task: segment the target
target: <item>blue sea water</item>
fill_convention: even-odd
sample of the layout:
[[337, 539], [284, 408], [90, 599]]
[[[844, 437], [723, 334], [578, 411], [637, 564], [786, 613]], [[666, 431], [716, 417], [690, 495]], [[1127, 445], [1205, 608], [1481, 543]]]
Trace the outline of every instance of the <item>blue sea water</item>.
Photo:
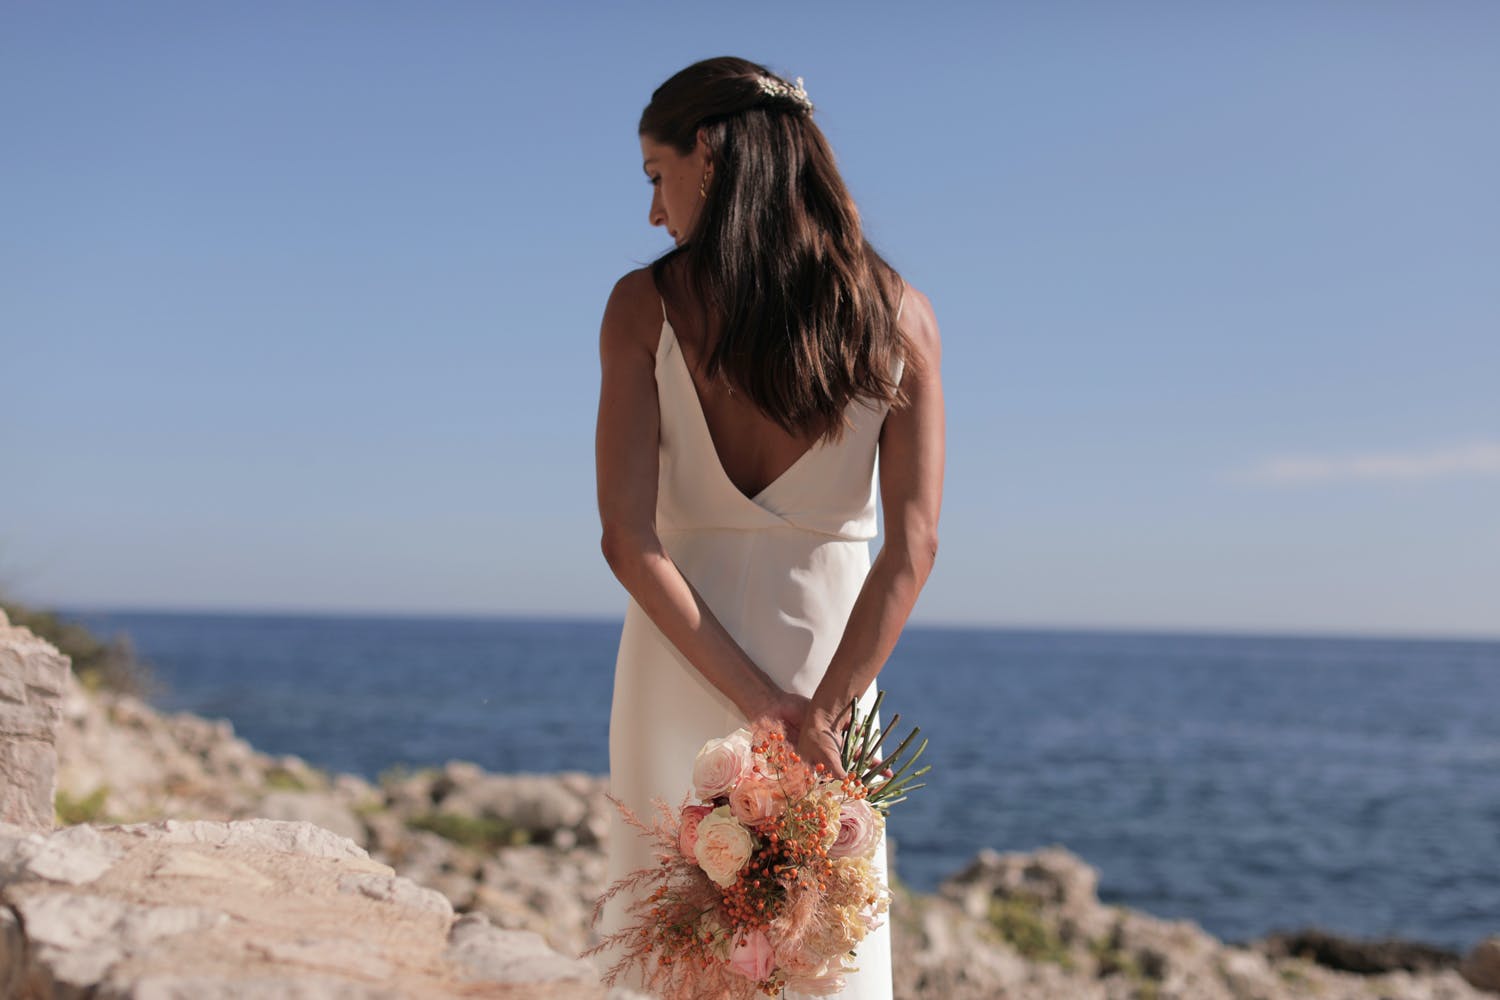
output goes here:
[[[1166, 917], [1191, 919], [1231, 942], [1307, 925], [1362, 937], [1393, 935], [1463, 949], [1500, 930], [1500, 642], [1311, 638], [922, 628], [911, 627], [880, 677], [888, 705], [929, 736], [930, 783], [892, 814], [898, 874], [925, 892], [986, 846], [1007, 852], [1061, 843], [1099, 869], [1101, 898]], [[607, 770], [607, 727], [618, 622], [76, 612], [73, 616], [108, 633], [125, 632], [166, 685], [159, 707], [227, 718], [256, 748], [375, 778], [393, 765], [427, 766], [461, 758], [498, 771]]]

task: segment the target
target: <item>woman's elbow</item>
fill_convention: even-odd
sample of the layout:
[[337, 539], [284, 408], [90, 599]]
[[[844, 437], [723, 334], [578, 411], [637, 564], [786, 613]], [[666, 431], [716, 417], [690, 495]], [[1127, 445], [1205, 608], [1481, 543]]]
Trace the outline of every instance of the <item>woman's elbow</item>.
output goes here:
[[646, 555], [656, 544], [654, 532], [647, 532], [615, 525], [606, 525], [601, 535], [601, 552], [614, 574], [623, 582], [641, 565]]
[[935, 528], [920, 534], [913, 542], [914, 556], [914, 562], [919, 569], [920, 577], [924, 582], [934, 567], [938, 550], [938, 536]]
[[919, 584], [924, 583], [935, 564], [938, 546], [938, 538], [935, 530], [908, 531], [902, 534], [895, 547], [900, 566], [916, 578]]

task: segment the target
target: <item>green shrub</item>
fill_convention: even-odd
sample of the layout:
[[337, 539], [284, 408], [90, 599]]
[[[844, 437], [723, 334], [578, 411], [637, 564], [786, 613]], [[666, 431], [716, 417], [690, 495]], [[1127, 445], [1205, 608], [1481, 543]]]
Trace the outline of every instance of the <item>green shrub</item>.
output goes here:
[[274, 790], [299, 791], [306, 791], [317, 790], [321, 787], [315, 781], [311, 783], [299, 774], [280, 765], [274, 765], [266, 771], [264, 782], [267, 787]]
[[997, 898], [991, 898], [988, 915], [989, 923], [996, 933], [1026, 959], [1033, 961], [1047, 961], [1070, 970], [1074, 967], [1073, 960], [1056, 929], [1043, 918], [1040, 902], [1024, 897]]
[[520, 846], [530, 842], [527, 832], [503, 820], [491, 817], [474, 818], [450, 813], [433, 812], [420, 815], [407, 820], [407, 826], [413, 829], [429, 831], [455, 843], [477, 850], [486, 851], [513, 846]]
[[1090, 940], [1089, 950], [1098, 963], [1097, 975], [1101, 978], [1116, 974], [1122, 975], [1132, 984], [1135, 1000], [1159, 1000], [1160, 984], [1145, 972], [1134, 954], [1120, 946], [1118, 936]]
[[104, 818], [104, 804], [108, 797], [108, 786], [101, 786], [82, 799], [75, 799], [65, 791], [60, 790], [55, 794], [54, 805], [56, 820], [59, 825], [66, 826], [96, 822]]

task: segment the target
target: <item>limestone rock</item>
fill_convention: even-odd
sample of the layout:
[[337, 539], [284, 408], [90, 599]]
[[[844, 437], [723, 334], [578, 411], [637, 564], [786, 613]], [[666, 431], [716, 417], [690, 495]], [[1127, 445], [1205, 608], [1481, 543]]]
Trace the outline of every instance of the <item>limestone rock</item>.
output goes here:
[[13, 997], [18, 994], [26, 963], [24, 934], [17, 916], [8, 905], [0, 904], [0, 997]]
[[410, 995], [382, 985], [356, 982], [297, 969], [278, 973], [255, 975], [231, 980], [211, 974], [184, 974], [168, 971], [108, 981], [93, 995], [96, 1000], [239, 1000], [410, 1000]]
[[577, 841], [576, 828], [588, 818], [588, 807], [583, 799], [547, 776], [535, 775], [486, 775], [454, 785], [453, 790], [442, 797], [437, 807], [440, 811], [473, 818], [486, 817], [504, 820], [527, 835], [533, 842], [552, 843], [559, 839]]
[[423, 888], [406, 878], [375, 873], [350, 873], [339, 876], [338, 887], [340, 892], [361, 894], [372, 899], [436, 913], [446, 919], [453, 917], [453, 908], [447, 897], [436, 891]]
[[209, 928], [228, 921], [226, 914], [191, 906], [144, 906], [112, 898], [69, 892], [30, 894], [13, 903], [24, 928], [32, 963], [43, 968], [53, 982], [80, 990], [98, 982], [111, 967], [128, 956], [139, 954], [161, 938]]
[[367, 833], [364, 825], [349, 807], [331, 795], [319, 792], [304, 792], [284, 790], [274, 790], [267, 793], [254, 808], [256, 815], [275, 820], [308, 822], [347, 838], [362, 846], [366, 845]]
[[557, 982], [597, 982], [598, 974], [593, 965], [585, 960], [564, 958], [551, 950], [540, 935], [523, 931], [507, 931], [496, 928], [481, 915], [469, 915], [458, 919], [450, 932], [447, 958], [463, 969], [465, 978], [517, 984], [535, 984]]
[[[77, 826], [45, 836], [9, 825], [0, 829], [8, 860], [0, 887], [0, 996], [34, 998], [113, 997], [125, 1000], [223, 998], [430, 998], [547, 996], [556, 1000], [601, 1000], [605, 992], [590, 964], [553, 952], [538, 935], [498, 930], [478, 915], [456, 921], [445, 897], [396, 875], [351, 842], [306, 823], [257, 819], [235, 822], [171, 821], [99, 827]], [[77, 885], [61, 883], [53, 876], [85, 869], [102, 857], [108, 867]]]
[[163, 856], [150, 871], [153, 878], [196, 878], [213, 880], [220, 883], [239, 884], [254, 890], [267, 889], [274, 885], [274, 881], [249, 865], [229, 858], [212, 856], [192, 849], [184, 848]]
[[967, 867], [944, 882], [938, 891], [942, 896], [959, 904], [973, 920], [987, 920], [994, 900], [1013, 900], [1044, 908], [1056, 915], [1059, 932], [1068, 943], [1096, 938], [1109, 932], [1111, 917], [1099, 905], [1097, 897], [1097, 873], [1080, 858], [1061, 847], [1050, 847], [1029, 854], [1019, 853], [1002, 854], [991, 850], [981, 851]]
[[370, 861], [368, 853], [356, 843], [337, 834], [305, 822], [256, 819], [233, 822], [199, 821], [168, 820], [113, 827], [128, 834], [167, 844], [201, 844], [218, 847], [247, 847], [301, 854], [308, 857]]
[[68, 659], [25, 627], [13, 626], [0, 611], [0, 821], [37, 830], [50, 830], [54, 824], [54, 802], [57, 784], [57, 755], [54, 743], [62, 720], [62, 701], [72, 678]]
[[29, 877], [76, 885], [88, 883], [102, 876], [123, 853], [118, 846], [109, 842], [90, 826], [67, 827], [45, 836], [35, 833], [20, 836], [8, 835], [6, 831], [20, 831], [17, 827], [0, 828], [0, 881], [10, 881]]

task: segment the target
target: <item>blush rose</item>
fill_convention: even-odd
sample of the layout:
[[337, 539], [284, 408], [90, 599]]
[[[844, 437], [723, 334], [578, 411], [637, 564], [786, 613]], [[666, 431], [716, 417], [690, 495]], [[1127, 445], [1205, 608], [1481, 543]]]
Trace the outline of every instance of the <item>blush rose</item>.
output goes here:
[[877, 812], [864, 799], [850, 799], [843, 802], [840, 808], [838, 834], [828, 853], [834, 858], [855, 857], [867, 857], [873, 854], [883, 830], [884, 822]]
[[750, 732], [742, 728], [726, 737], [708, 741], [699, 752], [694, 763], [692, 776], [696, 792], [700, 799], [709, 800], [728, 793], [751, 768], [752, 758]]
[[733, 885], [740, 871], [748, 861], [754, 849], [754, 840], [751, 834], [733, 815], [728, 807], [720, 806], [703, 818], [698, 825], [694, 856], [701, 869], [719, 886]]

